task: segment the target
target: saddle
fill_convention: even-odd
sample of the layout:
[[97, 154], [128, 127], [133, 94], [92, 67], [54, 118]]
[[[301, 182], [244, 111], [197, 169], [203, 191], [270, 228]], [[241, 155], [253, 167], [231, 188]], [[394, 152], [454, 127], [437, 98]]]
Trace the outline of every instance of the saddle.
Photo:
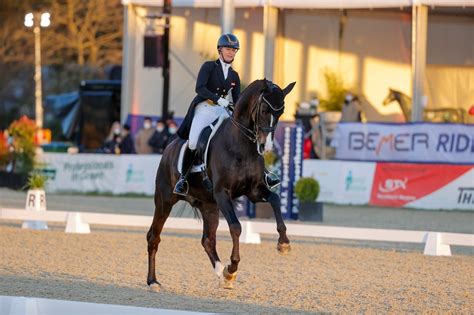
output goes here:
[[[211, 140], [222, 123], [227, 117], [221, 116], [218, 118], [208, 126], [203, 129], [200, 134], [196, 150], [196, 157], [194, 160], [194, 164], [191, 169], [189, 173], [194, 173], [203, 172], [206, 170], [207, 160], [209, 145]], [[178, 160], [177, 168], [179, 173], [182, 174], [182, 169], [183, 159], [184, 153], [187, 148], [188, 140], [182, 144], [179, 155]]]

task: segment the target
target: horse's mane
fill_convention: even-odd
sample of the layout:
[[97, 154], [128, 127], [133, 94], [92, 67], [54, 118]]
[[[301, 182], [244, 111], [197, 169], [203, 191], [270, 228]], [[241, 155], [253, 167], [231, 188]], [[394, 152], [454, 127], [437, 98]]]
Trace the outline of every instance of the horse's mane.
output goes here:
[[265, 79], [263, 80], [256, 80], [253, 82], [246, 88], [244, 90], [240, 96], [235, 106], [236, 106], [237, 109], [241, 104], [249, 104], [250, 101], [252, 97], [259, 93], [263, 90], [265, 86], [264, 81], [265, 83]]
[[392, 89], [390, 89], [390, 92], [394, 94], [395, 98], [398, 93], [398, 96], [406, 102], [411, 102], [411, 97], [398, 90]]

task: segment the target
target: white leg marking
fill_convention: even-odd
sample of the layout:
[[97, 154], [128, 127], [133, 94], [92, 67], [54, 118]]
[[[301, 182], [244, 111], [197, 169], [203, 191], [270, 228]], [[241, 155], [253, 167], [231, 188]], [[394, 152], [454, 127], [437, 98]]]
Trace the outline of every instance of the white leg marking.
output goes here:
[[224, 277], [223, 276], [223, 274], [224, 266], [220, 263], [222, 262], [218, 261], [215, 264], [215, 266], [214, 271], [216, 275], [220, 278]]

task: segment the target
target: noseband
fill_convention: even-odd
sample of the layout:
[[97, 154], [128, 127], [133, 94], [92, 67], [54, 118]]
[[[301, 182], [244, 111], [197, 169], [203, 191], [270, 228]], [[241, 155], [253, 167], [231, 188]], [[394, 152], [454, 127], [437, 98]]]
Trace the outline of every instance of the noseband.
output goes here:
[[[265, 97], [262, 91], [260, 95], [256, 102], [257, 105], [253, 107], [251, 114], [255, 111], [257, 112], [255, 117], [253, 130], [249, 128], [243, 124], [239, 122], [231, 115], [230, 115], [232, 123], [237, 126], [241, 133], [254, 143], [258, 142], [258, 132], [260, 131], [269, 133], [274, 132], [276, 128], [276, 124], [272, 126], [273, 119], [269, 126], [260, 126], [260, 111], [261, 107], [264, 102], [271, 108], [272, 112], [278, 112], [284, 109], [284, 102], [280, 107], [276, 107], [271, 104]], [[272, 113], [272, 119], [274, 116]]]

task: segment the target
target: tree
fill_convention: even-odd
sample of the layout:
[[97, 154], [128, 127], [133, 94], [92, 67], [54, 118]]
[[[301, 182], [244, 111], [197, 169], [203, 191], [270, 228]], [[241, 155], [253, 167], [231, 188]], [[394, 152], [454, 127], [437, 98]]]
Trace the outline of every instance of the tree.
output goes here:
[[19, 118], [18, 114], [33, 114], [33, 102], [34, 88], [32, 75], [34, 67], [34, 36], [32, 30], [27, 28], [23, 25], [24, 15], [28, 12], [38, 11], [51, 13], [51, 26], [41, 31], [43, 78], [43, 87], [44, 95], [51, 93], [61, 93], [76, 90], [81, 80], [104, 77], [103, 66], [121, 64], [122, 48], [123, 10], [120, 0], [0, 0], [0, 74], [0, 128], [7, 126], [12, 118]]
[[77, 64], [81, 66], [87, 65], [93, 67], [101, 67], [108, 64], [121, 64], [121, 57], [123, 17], [123, 12], [120, 0], [91, 0], [87, 1], [81, 0], [54, 0], [51, 2], [52, 22], [53, 32], [47, 32], [44, 39], [48, 48], [48, 57], [51, 63], [61, 63], [64, 56]]

